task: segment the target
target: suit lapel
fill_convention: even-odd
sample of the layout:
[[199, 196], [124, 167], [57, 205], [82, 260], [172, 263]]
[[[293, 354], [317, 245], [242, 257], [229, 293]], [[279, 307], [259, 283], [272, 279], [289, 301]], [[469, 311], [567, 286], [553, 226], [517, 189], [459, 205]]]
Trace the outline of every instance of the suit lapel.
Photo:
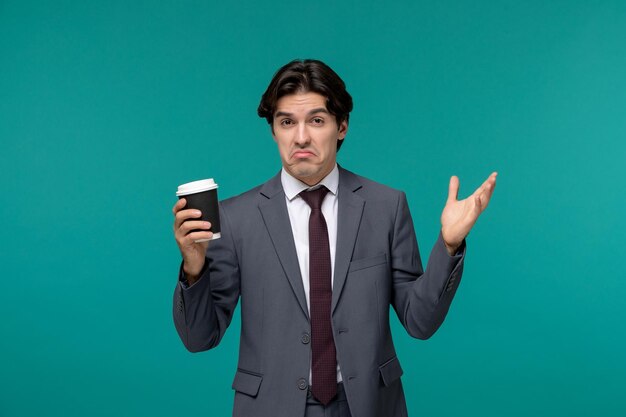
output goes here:
[[365, 200], [354, 192], [361, 187], [361, 183], [355, 175], [350, 172], [340, 168], [338, 199], [337, 239], [333, 288], [331, 314], [334, 312], [345, 283], [349, 266], [357, 237]]
[[264, 197], [259, 204], [259, 208], [277, 254], [286, 276], [299, 303], [305, 315], [309, 317], [301, 274], [296, 250], [284, 194], [281, 183], [279, 174], [263, 185], [260, 192]]

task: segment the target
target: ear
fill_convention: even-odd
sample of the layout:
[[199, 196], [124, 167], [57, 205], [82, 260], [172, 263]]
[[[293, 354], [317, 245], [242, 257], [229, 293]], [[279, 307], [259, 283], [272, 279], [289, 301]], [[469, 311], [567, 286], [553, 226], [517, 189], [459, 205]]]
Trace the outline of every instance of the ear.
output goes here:
[[338, 138], [339, 140], [343, 140], [347, 134], [348, 128], [348, 124], [347, 120], [344, 120], [339, 126], [338, 134]]
[[271, 135], [274, 141], [277, 142], [274, 130], [273, 124], [269, 124], [270, 128]]

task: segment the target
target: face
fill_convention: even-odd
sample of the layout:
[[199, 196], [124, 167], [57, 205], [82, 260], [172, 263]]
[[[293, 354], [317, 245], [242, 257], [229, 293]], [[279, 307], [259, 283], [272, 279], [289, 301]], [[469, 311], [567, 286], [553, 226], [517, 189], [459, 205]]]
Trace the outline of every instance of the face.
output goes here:
[[288, 173], [308, 185], [315, 185], [325, 177], [335, 166], [337, 149], [337, 140], [343, 140], [347, 132], [347, 122], [345, 121], [338, 125], [335, 116], [329, 113], [326, 107], [326, 98], [318, 93], [307, 92], [284, 96], [278, 100], [273, 123], [273, 136], [278, 147], [283, 166]]

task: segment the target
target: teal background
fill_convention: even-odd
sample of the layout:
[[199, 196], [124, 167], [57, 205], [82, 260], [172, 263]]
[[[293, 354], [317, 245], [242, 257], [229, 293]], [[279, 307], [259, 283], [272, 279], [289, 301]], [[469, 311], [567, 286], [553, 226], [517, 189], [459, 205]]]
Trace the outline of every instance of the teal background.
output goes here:
[[467, 1], [346, 2], [22, 1], [0, 0], [0, 213], [2, 220], [0, 262], [0, 416], [230, 416], [233, 394], [230, 387], [236, 366], [239, 324], [238, 314], [221, 345], [213, 351], [189, 354], [176, 335], [171, 315], [171, 300], [180, 259], [171, 228], [177, 184], [213, 176], [220, 184], [220, 197], [234, 196], [264, 181], [277, 172], [281, 164], [266, 123], [255, 115], [258, 100], [276, 69], [293, 58], [314, 57], [326, 61], [344, 78], [355, 102], [349, 133], [338, 159], [344, 167], [407, 192], [424, 260], [436, 238], [450, 175], [459, 175], [464, 198], [494, 170], [499, 172], [498, 185], [490, 205], [470, 235], [464, 277], [446, 322], [435, 336], [426, 342], [411, 339], [394, 319], [394, 335], [405, 375], [403, 379], [411, 416], [624, 416], [626, 363], [624, 244], [624, 167], [626, 152], [626, 3], [621, 1]]

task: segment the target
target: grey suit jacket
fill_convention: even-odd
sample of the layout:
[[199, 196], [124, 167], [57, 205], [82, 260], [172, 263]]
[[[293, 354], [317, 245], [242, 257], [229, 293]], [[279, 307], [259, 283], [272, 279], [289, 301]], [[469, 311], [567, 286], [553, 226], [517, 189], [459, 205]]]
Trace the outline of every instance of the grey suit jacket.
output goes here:
[[[190, 287], [186, 287], [182, 270], [174, 294], [174, 322], [179, 335], [187, 349], [192, 352], [204, 351], [218, 345], [230, 323], [237, 302], [241, 298], [241, 329], [238, 367], [232, 386], [235, 391], [233, 417], [289, 417], [304, 416], [311, 354], [310, 341], [311, 330], [303, 285], [280, 177], [278, 174], [266, 183], [241, 195], [221, 202], [221, 239], [212, 241], [207, 252], [207, 262], [199, 280]], [[390, 330], [389, 315], [391, 305], [410, 336], [428, 339], [443, 322], [461, 278], [465, 248], [464, 243], [456, 256], [449, 257], [440, 235], [433, 248], [425, 272], [422, 267], [413, 225], [404, 193], [371, 181], [340, 168], [336, 257], [331, 311], [334, 340], [350, 410], [354, 417], [398, 417], [407, 415], [405, 399], [400, 378], [403, 372], [396, 354]]]

